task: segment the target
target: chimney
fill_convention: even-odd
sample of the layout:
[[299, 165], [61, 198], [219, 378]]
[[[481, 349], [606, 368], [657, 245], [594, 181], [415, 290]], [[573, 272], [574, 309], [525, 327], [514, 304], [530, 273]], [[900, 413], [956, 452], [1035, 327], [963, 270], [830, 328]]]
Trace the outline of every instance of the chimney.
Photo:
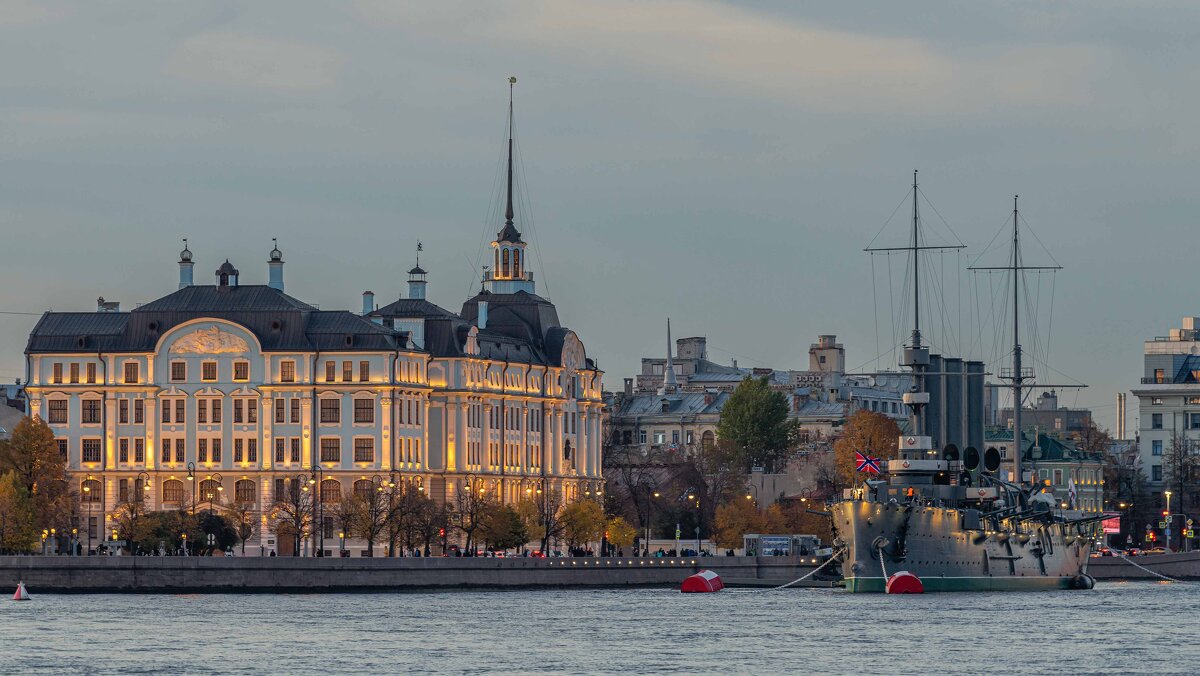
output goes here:
[[480, 330], [483, 330], [487, 328], [488, 314], [488, 301], [479, 301], [477, 305], [478, 309], [477, 314], [477, 325]]
[[269, 277], [268, 286], [281, 292], [284, 292], [283, 267], [284, 263], [281, 252], [277, 247], [277, 239], [273, 239], [273, 248], [269, 255]]
[[188, 249], [186, 237], [183, 239], [184, 249], [180, 252], [179, 269], [179, 290], [187, 287], [193, 285], [193, 267], [192, 252]]
[[363, 292], [362, 297], [362, 315], [365, 316], [369, 315], [374, 309], [374, 293], [368, 290]]
[[633, 392], [633, 378], [624, 378], [624, 394], [627, 396], [631, 396]]
[[1117, 440], [1125, 440], [1126, 436], [1126, 394], [1120, 391], [1117, 395]]

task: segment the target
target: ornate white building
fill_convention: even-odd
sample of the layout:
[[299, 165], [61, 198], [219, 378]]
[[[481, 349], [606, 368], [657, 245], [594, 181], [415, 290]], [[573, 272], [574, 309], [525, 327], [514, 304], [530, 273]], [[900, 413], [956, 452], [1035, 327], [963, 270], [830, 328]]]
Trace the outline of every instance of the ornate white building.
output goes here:
[[410, 271], [408, 296], [376, 310], [371, 292], [364, 294], [363, 314], [321, 310], [284, 293], [282, 252], [270, 251], [267, 285], [243, 285], [228, 259], [217, 269], [213, 285], [193, 285], [193, 254], [186, 246], [179, 256], [179, 290], [128, 312], [101, 300], [95, 313], [45, 313], [31, 333], [26, 352], [29, 414], [41, 416], [51, 427], [91, 515], [86, 517], [93, 539], [104, 537], [115, 509], [149, 482], [144, 501], [149, 509], [207, 506], [209, 502], [250, 504], [261, 521], [249, 548], [292, 553], [292, 541], [268, 516], [289, 480], [316, 479], [326, 505], [383, 479], [406, 481], [440, 501], [451, 499], [471, 481], [512, 503], [534, 486], [569, 500], [601, 480], [602, 375], [575, 333], [559, 324], [555, 305], [534, 293], [534, 281], [524, 262], [525, 244], [512, 221], [511, 158], [507, 220], [494, 243], [498, 265], [485, 276], [484, 288], [456, 314], [425, 300], [426, 272], [418, 266]]

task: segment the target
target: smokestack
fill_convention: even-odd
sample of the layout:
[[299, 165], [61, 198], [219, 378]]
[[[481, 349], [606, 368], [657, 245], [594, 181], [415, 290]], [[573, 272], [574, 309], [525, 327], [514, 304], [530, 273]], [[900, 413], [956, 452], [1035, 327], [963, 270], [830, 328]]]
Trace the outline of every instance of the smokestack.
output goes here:
[[1126, 394], [1120, 391], [1117, 395], [1117, 440], [1126, 440]]
[[363, 292], [362, 297], [362, 315], [365, 316], [369, 315], [374, 309], [374, 293], [368, 290]]
[[624, 394], [627, 396], [631, 396], [633, 392], [633, 378], [624, 378]]
[[478, 307], [477, 318], [477, 325], [480, 330], [486, 330], [488, 318], [488, 301], [479, 301], [477, 307]]

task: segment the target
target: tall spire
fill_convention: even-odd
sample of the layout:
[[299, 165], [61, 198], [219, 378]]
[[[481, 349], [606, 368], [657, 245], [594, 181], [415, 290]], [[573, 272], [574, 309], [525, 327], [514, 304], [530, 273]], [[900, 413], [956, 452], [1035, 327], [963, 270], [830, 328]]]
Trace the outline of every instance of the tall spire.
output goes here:
[[678, 384], [673, 365], [673, 345], [671, 336], [670, 321], [668, 317], [667, 322], [667, 349], [663, 383], [660, 394], [672, 394], [678, 391]]
[[513, 137], [514, 123], [513, 88], [518, 79], [512, 75], [508, 80], [510, 87], [510, 101], [508, 123], [508, 145], [505, 224], [503, 229], [497, 234], [497, 241], [506, 242], [521, 242], [521, 235], [514, 225], [513, 188], [513, 167], [514, 145]]

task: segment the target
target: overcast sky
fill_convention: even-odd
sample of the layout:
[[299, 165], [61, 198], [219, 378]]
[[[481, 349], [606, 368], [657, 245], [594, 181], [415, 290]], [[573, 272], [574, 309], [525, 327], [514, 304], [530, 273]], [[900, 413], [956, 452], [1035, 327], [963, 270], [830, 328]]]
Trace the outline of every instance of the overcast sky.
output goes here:
[[[862, 251], [893, 213], [918, 167], [925, 195], [975, 255], [993, 239], [1020, 192], [1023, 217], [1065, 270], [1057, 276], [1049, 356], [1055, 369], [1092, 386], [1064, 403], [1094, 406], [1102, 424], [1113, 425], [1115, 393], [1137, 384], [1143, 342], [1200, 310], [1195, 288], [1200, 6], [1189, 2], [962, 2], [758, 3], [545, 0], [515, 3], [362, 1], [341, 3], [254, 2], [55, 3], [5, 0], [0, 12], [0, 311], [91, 310], [100, 295], [130, 308], [175, 290], [180, 237], [189, 237], [200, 284], [227, 257], [242, 270], [243, 283], [264, 283], [271, 237], [280, 239], [288, 293], [324, 308], [357, 309], [366, 288], [386, 303], [401, 294], [417, 240], [424, 241], [431, 300], [455, 311], [476, 283], [479, 254], [502, 224], [493, 218], [509, 75], [517, 75], [517, 124], [534, 223], [518, 212], [539, 286], [606, 371], [609, 390], [637, 371], [639, 357], [663, 354], [667, 315], [677, 335], [707, 335], [714, 361], [805, 368], [808, 344], [820, 333], [837, 333], [852, 367], [874, 368], [877, 347], [891, 341], [885, 258], [872, 263]], [[22, 376], [24, 344], [36, 316], [0, 314], [0, 378]], [[949, 282], [948, 306], [958, 307], [989, 288], [986, 281], [961, 292]], [[906, 206], [876, 243], [901, 244]]]

